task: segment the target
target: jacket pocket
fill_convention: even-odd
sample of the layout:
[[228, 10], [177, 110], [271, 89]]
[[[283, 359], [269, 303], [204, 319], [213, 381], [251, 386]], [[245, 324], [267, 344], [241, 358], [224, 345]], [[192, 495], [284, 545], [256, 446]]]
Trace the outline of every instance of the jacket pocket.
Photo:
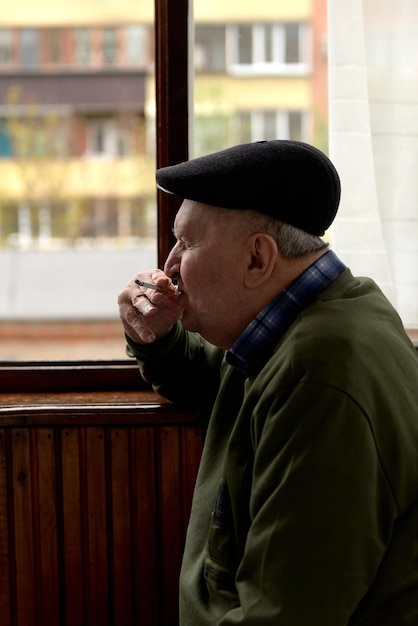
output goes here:
[[239, 602], [235, 584], [235, 577], [238, 561], [233, 529], [233, 521], [228, 486], [223, 480], [219, 486], [218, 492], [209, 530], [204, 568], [204, 575], [209, 591], [221, 595], [232, 606], [238, 606]]

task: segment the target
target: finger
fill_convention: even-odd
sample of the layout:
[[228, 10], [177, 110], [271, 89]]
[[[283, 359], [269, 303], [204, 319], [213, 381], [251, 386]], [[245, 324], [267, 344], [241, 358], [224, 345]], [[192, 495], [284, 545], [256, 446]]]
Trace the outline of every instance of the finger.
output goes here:
[[135, 309], [141, 314], [145, 317], [150, 317], [156, 314], [157, 310], [156, 306], [157, 302], [153, 303], [147, 295], [143, 293], [139, 293], [133, 297], [132, 304]]
[[163, 293], [166, 295], [176, 295], [176, 287], [167, 276], [159, 274], [160, 275], [153, 275], [152, 278], [154, 283], [158, 286], [161, 291], [155, 293]]
[[[143, 315], [137, 311], [135, 307], [130, 306], [121, 315], [127, 334], [135, 341], [143, 343], [150, 343], [156, 340], [155, 333], [149, 328]], [[134, 330], [135, 337], [132, 332]]]
[[119, 295], [118, 300], [121, 318], [126, 334], [136, 342], [145, 344], [154, 342], [157, 337], [156, 333], [150, 325], [148, 319], [156, 315], [158, 309], [150, 301], [148, 297], [137, 286], [133, 287], [130, 283]]

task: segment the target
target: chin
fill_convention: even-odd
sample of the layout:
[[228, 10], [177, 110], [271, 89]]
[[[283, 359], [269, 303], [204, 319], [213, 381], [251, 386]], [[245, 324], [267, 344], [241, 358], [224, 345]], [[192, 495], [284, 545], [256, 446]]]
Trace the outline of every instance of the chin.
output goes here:
[[192, 332], [200, 332], [200, 324], [186, 311], [188, 310], [184, 310], [182, 314], [181, 322], [185, 330]]
[[205, 328], [199, 320], [192, 314], [184, 309], [181, 321], [183, 326], [185, 330], [196, 333], [200, 334], [203, 339], [216, 346], [225, 349], [224, 343], [221, 339], [219, 331], [219, 327], [210, 329], [211, 328]]

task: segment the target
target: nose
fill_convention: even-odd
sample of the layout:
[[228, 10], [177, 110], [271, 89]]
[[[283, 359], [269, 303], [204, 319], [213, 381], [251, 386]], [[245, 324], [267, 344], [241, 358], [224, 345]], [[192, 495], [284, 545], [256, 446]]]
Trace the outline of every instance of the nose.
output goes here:
[[177, 253], [177, 243], [172, 249], [169, 254], [165, 262], [164, 267], [164, 273], [174, 281], [179, 279], [180, 273], [180, 259]]

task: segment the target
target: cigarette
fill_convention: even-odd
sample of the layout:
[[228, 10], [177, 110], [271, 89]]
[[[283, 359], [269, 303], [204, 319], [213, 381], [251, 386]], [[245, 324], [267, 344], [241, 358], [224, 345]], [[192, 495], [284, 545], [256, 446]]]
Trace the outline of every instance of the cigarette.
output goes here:
[[164, 293], [172, 295], [176, 292], [171, 288], [167, 287], [161, 287], [153, 283], [144, 282], [144, 281], [137, 279], [136, 278], [135, 283], [138, 285], [142, 287], [152, 289]]

